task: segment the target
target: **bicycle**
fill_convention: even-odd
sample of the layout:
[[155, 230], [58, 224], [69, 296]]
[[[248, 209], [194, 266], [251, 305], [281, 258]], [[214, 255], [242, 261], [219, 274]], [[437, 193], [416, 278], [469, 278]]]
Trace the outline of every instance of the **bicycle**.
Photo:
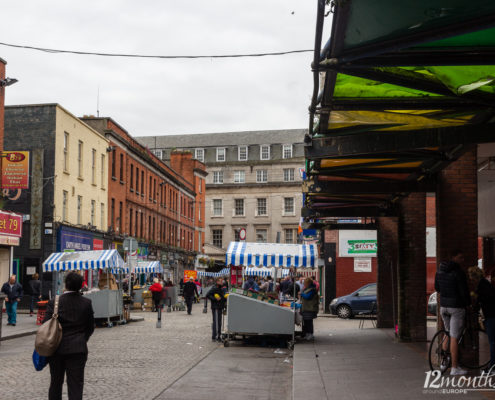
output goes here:
[[[459, 365], [469, 369], [482, 369], [488, 366], [490, 360], [490, 356], [489, 352], [480, 351], [484, 345], [488, 345], [488, 338], [484, 329], [479, 326], [474, 327], [468, 317], [459, 340]], [[445, 373], [451, 366], [450, 343], [450, 339], [449, 332], [444, 329], [437, 331], [431, 341], [429, 349], [429, 362], [431, 371], [440, 370], [441, 374]], [[474, 365], [467, 356], [468, 350], [478, 352], [478, 365]], [[474, 341], [477, 336], [478, 340]], [[443, 350], [444, 346], [447, 350]]]

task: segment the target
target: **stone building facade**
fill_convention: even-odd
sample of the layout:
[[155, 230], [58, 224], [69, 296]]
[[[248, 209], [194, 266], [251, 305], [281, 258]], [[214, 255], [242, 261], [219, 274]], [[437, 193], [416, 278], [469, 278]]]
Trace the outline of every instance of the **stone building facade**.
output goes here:
[[304, 147], [303, 140], [306, 130], [302, 129], [287, 130], [239, 132], [184, 135], [142, 137], [136, 138], [159, 157], [168, 162], [171, 152], [176, 149], [190, 151], [195, 159], [205, 162], [208, 174], [206, 180], [205, 251], [206, 255], [221, 257], [230, 242], [239, 240], [239, 233], [243, 227], [246, 231], [246, 241], [255, 242], [270, 242], [297, 243], [298, 237], [297, 231], [300, 219], [300, 211], [302, 204], [301, 184], [302, 180], [300, 171], [304, 166]]

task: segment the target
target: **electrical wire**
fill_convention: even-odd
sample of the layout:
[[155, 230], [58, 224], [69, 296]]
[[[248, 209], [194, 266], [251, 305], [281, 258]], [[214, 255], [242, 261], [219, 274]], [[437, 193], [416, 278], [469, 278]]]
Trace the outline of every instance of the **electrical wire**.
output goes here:
[[141, 58], [160, 59], [210, 59], [214, 58], [218, 59], [223, 58], [241, 58], [254, 57], [277, 56], [312, 52], [315, 50], [295, 50], [275, 52], [241, 54], [207, 55], [153, 55], [135, 54], [113, 53], [91, 52], [71, 50], [52, 49], [32, 46], [12, 44], [10, 43], [0, 42], [1, 46], [30, 50], [33, 50], [57, 54], [64, 54], [87, 55], [111, 57]]

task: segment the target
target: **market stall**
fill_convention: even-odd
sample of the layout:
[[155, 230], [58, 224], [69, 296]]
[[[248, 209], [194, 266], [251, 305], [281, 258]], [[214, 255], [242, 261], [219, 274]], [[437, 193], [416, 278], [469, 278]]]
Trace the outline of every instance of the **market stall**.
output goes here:
[[[282, 304], [269, 296], [233, 288], [228, 298], [226, 331], [223, 335], [225, 345], [238, 336], [261, 335], [275, 335], [284, 337], [290, 346], [294, 343], [295, 325], [295, 315], [289, 304]], [[278, 273], [282, 276], [293, 273], [294, 274], [300, 269], [317, 269], [318, 253], [316, 244], [279, 244], [265, 243], [231, 242], [226, 253], [226, 265], [241, 266], [251, 273], [259, 269], [260, 273]]]
[[119, 317], [122, 322], [123, 310], [123, 293], [120, 278], [118, 285], [115, 279], [115, 275], [121, 275], [126, 272], [124, 262], [117, 250], [103, 250], [99, 251], [64, 252], [53, 253], [47, 258], [43, 264], [43, 272], [51, 272], [84, 271], [89, 270], [98, 272], [98, 287], [85, 292], [84, 295], [92, 300], [95, 319], [102, 318], [107, 319], [107, 323], [110, 328], [113, 325], [109, 318]]
[[[148, 277], [151, 275], [159, 274], [163, 273], [163, 269], [159, 261], [139, 261], [132, 271], [137, 275], [144, 274]], [[144, 301], [143, 294], [147, 295], [147, 289], [146, 285], [141, 286], [139, 285], [133, 288], [133, 299], [134, 303], [143, 306], [146, 304], [151, 310], [151, 294], [148, 295], [146, 301]], [[138, 283], [140, 281], [137, 279]]]

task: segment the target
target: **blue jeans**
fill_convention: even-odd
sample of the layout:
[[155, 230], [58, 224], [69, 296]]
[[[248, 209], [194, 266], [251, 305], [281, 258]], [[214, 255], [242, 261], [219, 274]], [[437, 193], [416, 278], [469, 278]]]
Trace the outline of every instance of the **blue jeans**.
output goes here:
[[490, 348], [490, 362], [489, 367], [492, 367], [495, 363], [495, 317], [490, 317], [485, 319], [485, 322], [484, 320], [487, 335]]
[[6, 307], [6, 311], [8, 316], [8, 323], [15, 324], [16, 322], [16, 314], [18, 301], [10, 301], [5, 303]]

